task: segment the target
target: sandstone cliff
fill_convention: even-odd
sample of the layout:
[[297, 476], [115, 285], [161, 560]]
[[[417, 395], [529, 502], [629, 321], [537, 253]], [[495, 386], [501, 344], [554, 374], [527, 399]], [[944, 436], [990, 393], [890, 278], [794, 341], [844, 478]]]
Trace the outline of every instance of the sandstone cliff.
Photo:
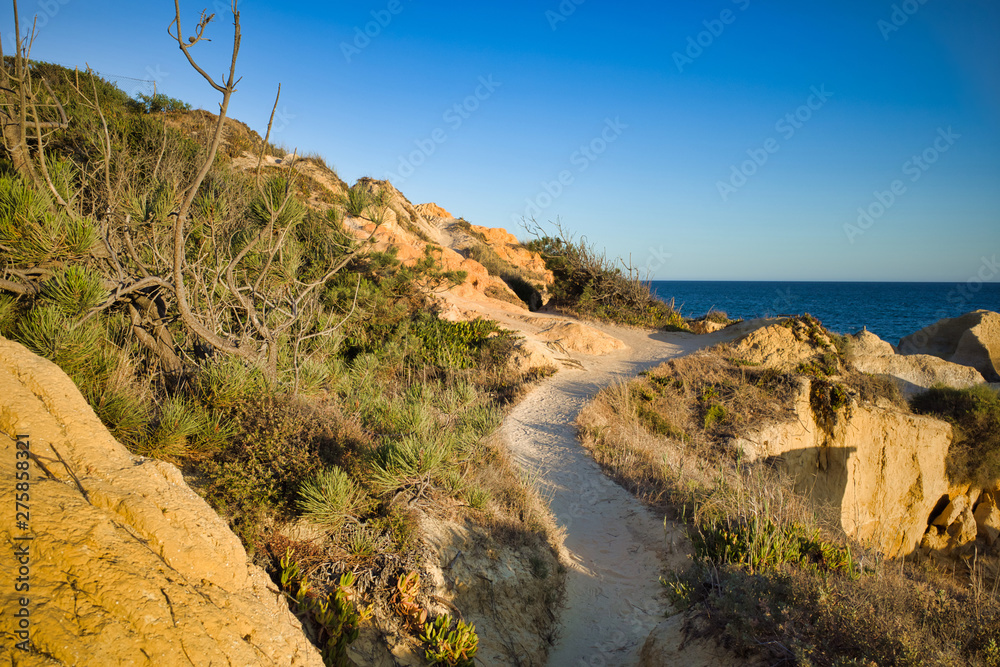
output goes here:
[[[250, 564], [239, 540], [211, 508], [185, 484], [176, 466], [133, 456], [108, 433], [71, 380], [57, 366], [0, 337], [0, 444], [0, 489], [12, 508], [0, 518], [0, 532], [6, 545], [0, 556], [0, 570], [11, 574], [26, 566], [29, 588], [18, 593], [11, 584], [0, 590], [0, 605], [5, 611], [28, 608], [28, 652], [14, 649], [18, 619], [6, 612], [0, 619], [2, 661], [25, 665], [154, 664], [322, 665], [321, 659], [265, 572]], [[25, 525], [16, 525], [13, 507], [16, 463], [15, 440], [26, 435], [31, 451], [26, 492], [30, 513]], [[28, 555], [17, 562], [9, 544], [28, 544]]]
[[923, 354], [932, 355], [959, 364], [977, 369], [988, 382], [1000, 382], [1000, 313], [983, 310], [978, 310], [956, 318], [944, 319], [900, 340], [899, 354]]
[[[1000, 480], [985, 489], [950, 481], [945, 464], [953, 437], [952, 427], [942, 420], [912, 414], [887, 401], [866, 402], [842, 381], [838, 364], [824, 368], [832, 377], [799, 375], [790, 418], [756, 427], [732, 440], [749, 461], [770, 460], [780, 462], [798, 491], [831, 515], [848, 534], [890, 556], [908, 555], [921, 546], [926, 551], [962, 550], [977, 544], [985, 550], [997, 544], [996, 498]], [[976, 370], [930, 357], [901, 357], [877, 337], [863, 332], [854, 338], [848, 360], [859, 370], [886, 375], [912, 389], [943, 383], [964, 387], [984, 382]], [[831, 352], [826, 334], [813, 331], [806, 337], [787, 323], [760, 328], [734, 343], [728, 350], [748, 362], [787, 371]]]
[[952, 436], [950, 424], [935, 419], [903, 413], [891, 408], [863, 404], [852, 398], [844, 406], [823, 414], [823, 408], [815, 408], [815, 392], [821, 390], [820, 382], [801, 377], [791, 420], [762, 427], [737, 439], [734, 444], [742, 450], [749, 460], [778, 459], [793, 480], [797, 491], [808, 497], [817, 505], [830, 510], [845, 532], [891, 556], [908, 554], [917, 547], [928, 527], [928, 519], [941, 499], [968, 490], [953, 488], [947, 479], [945, 461]]
[[870, 332], [864, 331], [853, 336], [848, 359], [855, 369], [862, 372], [891, 378], [895, 380], [905, 394], [913, 394], [939, 384], [957, 388], [965, 388], [985, 383], [985, 379], [976, 368], [947, 361], [939, 357], [926, 354], [915, 354], [905, 355], [897, 354], [891, 345]]
[[[580, 324], [571, 329], [550, 329], [555, 322], [551, 317], [530, 313], [544, 307], [553, 278], [540, 255], [525, 248], [514, 235], [504, 229], [481, 227], [456, 218], [444, 208], [434, 203], [414, 205], [389, 182], [363, 178], [355, 185], [372, 193], [382, 191], [388, 194], [388, 203], [381, 213], [383, 220], [378, 226], [369, 219], [348, 216], [344, 221], [345, 230], [359, 240], [369, 239], [373, 250], [393, 253], [404, 265], [413, 265], [430, 254], [442, 270], [465, 272], [464, 280], [451, 288], [430, 290], [429, 295], [443, 318], [454, 321], [469, 320], [481, 317], [494, 320], [523, 337], [511, 357], [511, 366], [517, 371], [557, 367], [567, 364], [567, 350], [599, 355], [624, 348], [622, 342], [592, 326]], [[306, 183], [309, 205], [320, 210], [330, 208], [336, 196], [344, 194], [348, 187], [335, 173], [314, 159], [264, 155], [264, 167], [276, 170], [294, 170]], [[258, 156], [245, 151], [232, 161], [235, 168], [248, 170], [257, 168]], [[512, 274], [530, 285], [532, 291], [517, 294], [508, 283]], [[238, 140], [233, 151], [241, 150]], [[235, 127], [233, 136], [241, 136]]]

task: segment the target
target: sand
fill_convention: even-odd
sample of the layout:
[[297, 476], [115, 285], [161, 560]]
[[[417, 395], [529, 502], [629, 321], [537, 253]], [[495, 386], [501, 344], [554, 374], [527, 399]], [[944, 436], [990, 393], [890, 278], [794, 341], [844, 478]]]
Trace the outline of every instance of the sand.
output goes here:
[[565, 530], [565, 545], [570, 563], [559, 638], [550, 655], [549, 665], [635, 665], [645, 638], [671, 609], [658, 578], [668, 570], [684, 566], [687, 557], [681, 548], [684, 529], [647, 509], [636, 498], [606, 476], [581, 445], [573, 425], [581, 409], [600, 389], [620, 380], [626, 380], [666, 360], [733, 337], [735, 331], [700, 336], [684, 333], [664, 333], [591, 325], [624, 341], [629, 348], [603, 356], [571, 355], [580, 367], [567, 367], [530, 393], [508, 416], [501, 431], [515, 458], [547, 499], [558, 525]]

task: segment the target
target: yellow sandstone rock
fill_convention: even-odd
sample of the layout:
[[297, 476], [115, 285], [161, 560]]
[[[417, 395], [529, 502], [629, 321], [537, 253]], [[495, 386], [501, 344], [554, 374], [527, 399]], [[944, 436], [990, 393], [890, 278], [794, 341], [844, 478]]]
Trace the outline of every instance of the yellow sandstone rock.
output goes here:
[[[20, 527], [12, 510], [0, 515], [0, 572], [17, 572], [22, 565], [28, 568], [28, 589], [20, 593], [9, 584], [0, 589], [0, 662], [26, 665], [149, 664], [322, 665], [321, 659], [265, 572], [250, 564], [239, 540], [213, 510], [185, 484], [176, 466], [133, 456], [108, 433], [70, 379], [57, 366], [0, 337], [0, 496], [14, 506], [17, 436], [26, 435], [32, 456], [28, 492], [29, 519]], [[21, 608], [21, 596], [28, 601], [30, 654], [12, 647], [21, 639], [18, 619], [6, 611]], [[20, 562], [9, 545], [28, 542], [27, 564]]]

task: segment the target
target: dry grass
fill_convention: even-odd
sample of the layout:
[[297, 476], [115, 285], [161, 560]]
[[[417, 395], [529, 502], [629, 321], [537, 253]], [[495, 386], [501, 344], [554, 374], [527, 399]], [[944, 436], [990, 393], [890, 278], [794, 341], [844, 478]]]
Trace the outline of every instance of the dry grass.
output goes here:
[[[676, 606], [688, 610], [689, 632], [714, 635], [739, 657], [764, 659], [773, 665], [1000, 665], [1000, 570], [994, 562], [969, 563], [967, 572], [937, 570], [933, 565], [883, 560], [845, 537], [833, 512], [814, 507], [795, 493], [781, 473], [762, 464], [744, 465], [726, 443], [749, 427], [785, 418], [798, 381], [794, 375], [741, 365], [723, 348], [674, 360], [633, 381], [606, 388], [581, 413], [579, 423], [584, 444], [607, 473], [645, 502], [687, 522], [696, 558], [688, 570], [671, 573], [663, 580]], [[848, 372], [825, 382], [842, 383], [861, 401], [890, 400], [905, 410], [894, 384]]]

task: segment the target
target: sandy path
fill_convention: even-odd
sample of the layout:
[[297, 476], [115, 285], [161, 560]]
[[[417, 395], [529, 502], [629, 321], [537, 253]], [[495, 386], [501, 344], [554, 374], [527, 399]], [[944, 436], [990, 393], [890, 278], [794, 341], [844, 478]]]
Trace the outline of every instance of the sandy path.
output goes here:
[[596, 327], [628, 343], [629, 349], [603, 357], [573, 355], [584, 366], [583, 370], [564, 369], [525, 398], [504, 421], [503, 434], [514, 455], [548, 499], [557, 523], [566, 530], [565, 546], [573, 566], [568, 573], [565, 605], [561, 612], [560, 640], [550, 654], [549, 664], [558, 667], [592, 665], [635, 665], [643, 642], [663, 617], [669, 606], [658, 578], [666, 568], [684, 565], [685, 555], [672, 547], [681, 541], [681, 529], [646, 509], [636, 498], [609, 479], [580, 445], [573, 422], [584, 405], [600, 389], [616, 381], [629, 378], [666, 360], [727, 339], [732, 335], [697, 336], [682, 333], [665, 334], [606, 327]]

